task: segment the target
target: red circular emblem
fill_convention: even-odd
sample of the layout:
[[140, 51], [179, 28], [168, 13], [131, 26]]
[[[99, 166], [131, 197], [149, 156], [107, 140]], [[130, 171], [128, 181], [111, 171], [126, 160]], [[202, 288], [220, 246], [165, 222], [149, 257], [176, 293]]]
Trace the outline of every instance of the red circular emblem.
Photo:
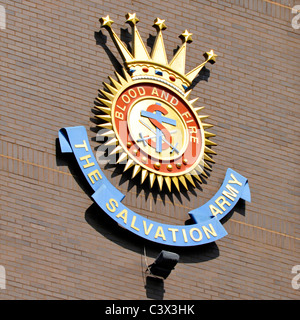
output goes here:
[[129, 86], [124, 90], [115, 98], [112, 109], [112, 122], [120, 145], [137, 164], [151, 172], [165, 176], [179, 176], [187, 173], [194, 169], [202, 158], [204, 153], [204, 132], [201, 123], [192, 107], [186, 99], [178, 94], [174, 91], [162, 85], [155, 83], [142, 81]]

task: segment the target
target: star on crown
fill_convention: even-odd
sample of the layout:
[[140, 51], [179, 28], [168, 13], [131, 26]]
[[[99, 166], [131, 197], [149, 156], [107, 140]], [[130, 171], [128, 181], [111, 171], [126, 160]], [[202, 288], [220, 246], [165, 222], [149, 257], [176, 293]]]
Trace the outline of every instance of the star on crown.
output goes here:
[[132, 28], [133, 43], [132, 48], [132, 52], [130, 52], [125, 44], [120, 39], [117, 34], [112, 30], [112, 24], [115, 22], [108, 16], [100, 18], [101, 26], [102, 27], [107, 29], [124, 62], [124, 63], [132, 78], [136, 79], [139, 77], [154, 77], [168, 82], [177, 89], [180, 93], [184, 94], [205, 64], [208, 62], [212, 64], [215, 63], [217, 55], [211, 50], [203, 54], [206, 60], [198, 66], [189, 72], [185, 74], [186, 51], [187, 43], [192, 43], [192, 34], [187, 29], [179, 36], [182, 40], [182, 45], [173, 57], [170, 62], [168, 61], [165, 48], [162, 31], [167, 28], [164, 20], [157, 18], [154, 21], [154, 26], [157, 30], [157, 35], [152, 50], [151, 54], [149, 54], [136, 26], [139, 21], [135, 13], [126, 13], [126, 23], [130, 24]]

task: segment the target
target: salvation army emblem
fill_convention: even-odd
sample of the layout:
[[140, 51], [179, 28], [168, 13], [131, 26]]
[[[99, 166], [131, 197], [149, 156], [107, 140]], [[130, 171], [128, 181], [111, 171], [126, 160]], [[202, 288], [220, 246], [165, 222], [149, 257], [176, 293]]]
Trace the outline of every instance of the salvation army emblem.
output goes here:
[[[97, 126], [101, 131], [101, 135], [109, 138], [105, 145], [113, 148], [109, 155], [118, 154], [117, 163], [123, 165], [124, 171], [132, 170], [132, 179], [140, 174], [140, 184], [148, 182], [149, 188], [157, 188], [161, 191], [165, 186], [169, 192], [189, 188], [189, 184], [195, 187], [195, 180], [202, 182], [201, 176], [207, 177], [205, 170], [212, 170], [208, 162], [214, 162], [210, 154], [216, 154], [212, 147], [216, 145], [211, 139], [215, 135], [206, 130], [213, 126], [205, 122], [208, 116], [202, 113], [204, 107], [198, 105], [198, 98], [190, 100], [191, 84], [207, 62], [214, 63], [217, 55], [212, 50], [204, 53], [205, 61], [187, 73], [185, 72], [186, 52], [187, 44], [192, 41], [192, 34], [185, 30], [180, 36], [182, 44], [170, 61], [167, 60], [162, 31], [166, 29], [165, 20], [155, 18], [154, 25], [158, 32], [151, 53], [149, 54], [136, 27], [139, 20], [135, 14], [127, 13], [126, 18], [132, 29], [132, 50], [130, 51], [112, 29], [113, 22], [108, 15], [100, 19], [101, 24], [109, 33], [124, 62], [123, 74], [115, 73], [116, 78], [109, 77], [110, 83], [105, 83], [106, 90], [100, 90], [102, 96], [97, 98], [100, 104], [97, 108], [101, 113], [95, 116], [101, 121]], [[206, 203], [188, 213], [194, 223], [190, 225], [168, 225], [151, 220], [136, 213], [121, 203], [125, 196], [105, 177], [88, 142], [88, 137], [84, 126], [63, 128], [58, 132], [62, 153], [73, 153], [85, 178], [94, 192], [92, 197], [99, 207], [122, 227], [147, 240], [162, 244], [174, 246], [195, 246], [218, 240], [228, 234], [219, 221], [230, 212], [240, 199], [251, 201], [250, 191], [247, 179], [232, 169], [228, 168], [222, 185], [215, 195]]]

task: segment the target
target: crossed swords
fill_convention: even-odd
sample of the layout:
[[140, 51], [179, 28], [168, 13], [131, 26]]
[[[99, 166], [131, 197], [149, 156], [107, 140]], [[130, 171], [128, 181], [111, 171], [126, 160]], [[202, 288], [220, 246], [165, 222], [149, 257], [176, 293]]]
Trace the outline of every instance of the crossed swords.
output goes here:
[[[156, 137], [157, 137], [156, 132], [144, 122], [140, 119], [139, 122], [141, 123], [147, 128], [154, 134], [154, 136], [148, 137], [145, 138], [142, 133], [141, 131], [139, 134], [139, 135], [141, 138], [142, 139], [138, 139], [137, 142], [143, 142], [143, 143], [145, 147], [147, 145], [146, 140], [152, 139]], [[176, 148], [178, 144], [178, 141], [175, 145], [175, 146], [170, 143], [162, 136], [162, 140], [168, 144], [172, 149], [170, 153], [171, 155], [175, 150], [178, 154], [179, 152], [180, 151]], [[174, 130], [169, 132], [172, 134], [173, 134], [177, 132], [177, 130]]]

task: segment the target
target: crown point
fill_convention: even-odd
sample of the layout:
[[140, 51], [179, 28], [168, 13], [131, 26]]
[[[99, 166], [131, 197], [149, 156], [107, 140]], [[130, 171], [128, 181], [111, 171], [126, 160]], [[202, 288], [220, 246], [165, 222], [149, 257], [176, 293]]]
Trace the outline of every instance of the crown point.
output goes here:
[[217, 61], [216, 60], [217, 55], [213, 52], [215, 51], [211, 50], [210, 51], [203, 54], [207, 62], [211, 62], [209, 63], [213, 64]]
[[182, 42], [191, 43], [193, 41], [192, 38], [192, 33], [189, 33], [188, 30], [185, 30], [179, 37], [184, 41]]
[[99, 19], [100, 23], [101, 23], [101, 27], [111, 28], [111, 25], [115, 22], [111, 19], [110, 18], [108, 14], [106, 17], [103, 17]]
[[127, 13], [125, 17], [126, 17], [127, 21], [126, 19], [126, 22], [134, 26], [135, 25], [139, 22], [139, 20], [136, 15], [136, 13], [130, 14], [132, 13]]
[[165, 22], [165, 20], [161, 20], [160, 18], [156, 18], [154, 21], [154, 27], [156, 27], [160, 30], [165, 30], [167, 28]]

